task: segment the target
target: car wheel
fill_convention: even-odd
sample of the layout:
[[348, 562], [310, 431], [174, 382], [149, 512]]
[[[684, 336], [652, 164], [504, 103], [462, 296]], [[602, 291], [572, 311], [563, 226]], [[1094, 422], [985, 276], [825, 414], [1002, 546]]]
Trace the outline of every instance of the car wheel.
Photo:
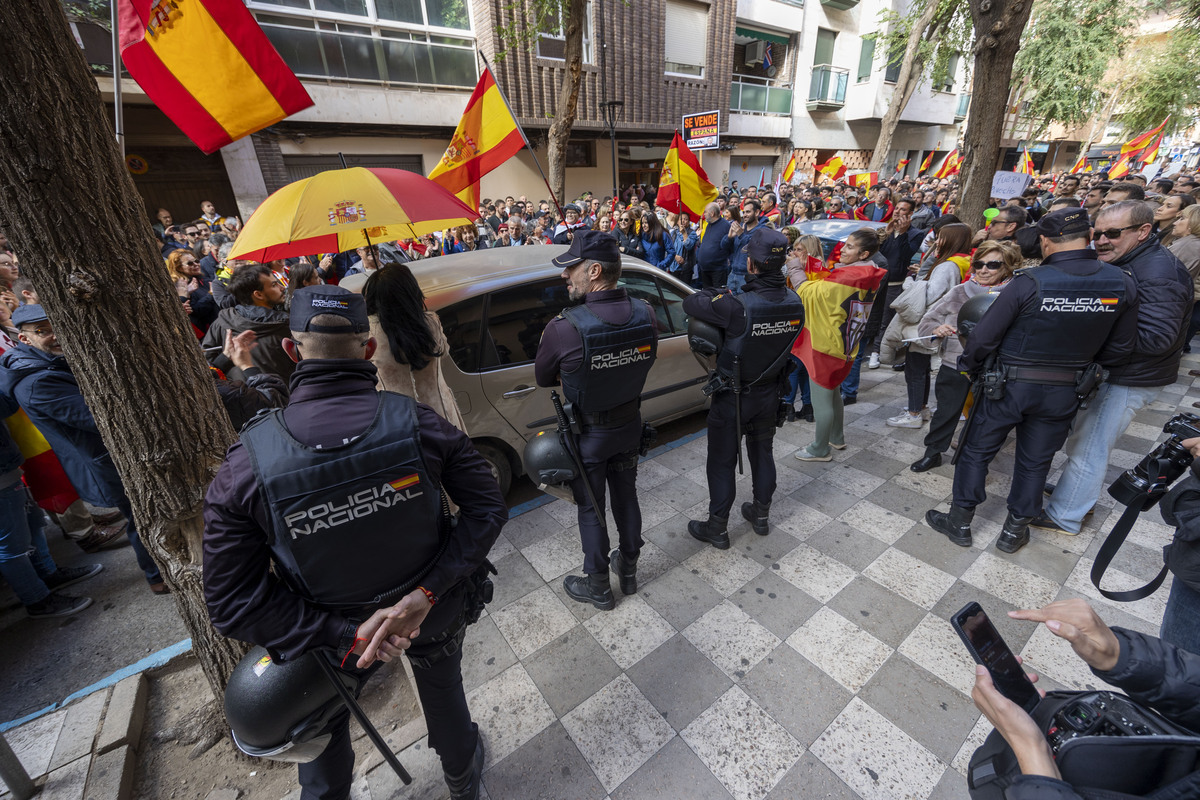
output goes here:
[[510, 460], [502, 450], [491, 444], [477, 442], [475, 445], [477, 450], [487, 463], [500, 488], [503, 495], [507, 495], [511, 487], [513, 479], [513, 472]]

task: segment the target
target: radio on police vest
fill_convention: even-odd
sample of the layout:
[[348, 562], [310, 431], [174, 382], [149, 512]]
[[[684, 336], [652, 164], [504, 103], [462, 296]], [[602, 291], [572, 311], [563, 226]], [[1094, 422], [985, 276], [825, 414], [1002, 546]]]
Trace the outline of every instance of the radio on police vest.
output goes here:
[[656, 357], [657, 347], [653, 315], [646, 302], [630, 298], [629, 302], [631, 310], [630, 320], [622, 324], [609, 323], [599, 317], [584, 304], [566, 309], [561, 313], [578, 331], [583, 345], [583, 358], [580, 366], [569, 372], [562, 372], [561, 378], [564, 394], [573, 406], [587, 414], [610, 411], [637, 401]]
[[353, 609], [380, 605], [413, 589], [439, 558], [449, 538], [449, 518], [440, 487], [432, 479], [421, 454], [415, 402], [404, 395], [381, 391], [375, 418], [361, 436], [341, 446], [315, 448], [299, 442], [285, 427], [282, 409], [263, 414], [243, 429], [241, 437], [270, 516], [270, 545], [279, 573], [296, 592], [320, 607]]

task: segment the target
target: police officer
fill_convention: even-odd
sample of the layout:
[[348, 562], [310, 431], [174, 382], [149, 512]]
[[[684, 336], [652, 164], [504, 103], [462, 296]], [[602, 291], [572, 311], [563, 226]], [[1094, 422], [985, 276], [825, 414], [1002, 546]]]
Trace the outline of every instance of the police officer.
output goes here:
[[[428, 728], [430, 746], [438, 753], [453, 799], [478, 797], [483, 748], [466, 704], [461, 675], [461, 649], [470, 576], [479, 569], [508, 516], [503, 498], [488, 466], [466, 436], [427, 407], [401, 395], [376, 390], [376, 369], [369, 359], [375, 348], [363, 299], [337, 286], [312, 286], [295, 291], [285, 349], [297, 363], [288, 407], [258, 416], [231, 447], [205, 498], [203, 547], [206, 602], [214, 627], [225, 635], [264, 646], [275, 661], [294, 661], [319, 648], [333, 651], [340, 667], [362, 683], [378, 667], [407, 649]], [[348, 728], [348, 712], [344, 711], [331, 722], [332, 741], [315, 760], [298, 765], [303, 798], [343, 800], [349, 796], [354, 758]], [[447, 497], [460, 507], [456, 526], [449, 524]]]
[[690, 317], [723, 329], [724, 336], [711, 386], [716, 386], [708, 419], [707, 475], [710, 494], [709, 519], [688, 522], [689, 534], [720, 549], [729, 549], [728, 517], [735, 499], [735, 467], [742, 434], [746, 436], [753, 486], [753, 502], [742, 503], [741, 511], [758, 535], [769, 534], [768, 511], [777, 482], [772, 447], [791, 349], [802, 327], [804, 311], [797, 294], [787, 288], [782, 270], [788, 250], [788, 240], [783, 234], [761, 225], [752, 232], [747, 248], [747, 279], [742, 292], [736, 296], [715, 288], [703, 290], [684, 299], [683, 309]]
[[975, 507], [984, 501], [988, 465], [1016, 427], [1016, 459], [1008, 502], [1009, 511], [996, 546], [1004, 552], [1013, 553], [1029, 541], [1028, 524], [1041, 512], [1043, 488], [1053, 455], [1062, 447], [1083, 395], [1094, 387], [1095, 365], [1111, 364], [1130, 353], [1136, 341], [1136, 287], [1131, 277], [1120, 269], [1099, 261], [1089, 245], [1090, 224], [1084, 209], [1060, 209], [1042, 218], [1036, 225], [1043, 265], [1019, 271], [982, 317], [965, 343], [957, 368], [974, 379], [982, 370], [989, 382], [1000, 383], [999, 391], [976, 390], [976, 401], [963, 434], [954, 476], [953, 501], [949, 513], [929, 511], [925, 521], [958, 545], [968, 548], [972, 544], [971, 523]]
[[[631, 299], [624, 288], [616, 286], [622, 271], [617, 241], [605, 232], [577, 229], [568, 251], [553, 259], [554, 266], [562, 267], [570, 299], [579, 304], [563, 311], [546, 326], [535, 358], [535, 377], [539, 386], [554, 386], [560, 382], [579, 429], [578, 444], [586, 476], [577, 476], [570, 484], [577, 505], [586, 576], [566, 576], [563, 587], [571, 598], [607, 611], [615, 607], [609, 576], [610, 559], [618, 574], [623, 594], [636, 593], [636, 567], [643, 541], [641, 535], [642, 522], [635, 483], [643, 424], [640, 413], [640, 395], [657, 351], [657, 332], [654, 313], [646, 301]], [[612, 493], [611, 505], [619, 536], [619, 547], [609, 554], [609, 540], [604, 521], [605, 485]], [[585, 478], [600, 508], [594, 508], [584, 484]]]

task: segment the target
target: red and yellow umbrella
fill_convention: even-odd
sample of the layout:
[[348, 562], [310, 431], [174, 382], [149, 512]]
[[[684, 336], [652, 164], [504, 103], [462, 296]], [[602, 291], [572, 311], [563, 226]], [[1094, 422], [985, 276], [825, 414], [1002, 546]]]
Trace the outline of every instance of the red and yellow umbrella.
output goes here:
[[340, 253], [377, 242], [416, 237], [473, 222], [478, 214], [447, 190], [419, 174], [400, 169], [355, 167], [327, 171], [285, 186], [268, 197], [249, 219], [235, 242], [230, 258], [266, 262], [277, 259], [322, 253]]

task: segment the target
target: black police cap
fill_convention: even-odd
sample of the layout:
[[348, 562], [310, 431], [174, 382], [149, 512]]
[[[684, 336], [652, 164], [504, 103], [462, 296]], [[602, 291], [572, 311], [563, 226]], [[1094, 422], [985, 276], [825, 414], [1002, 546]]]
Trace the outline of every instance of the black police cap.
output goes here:
[[574, 233], [572, 241], [567, 251], [553, 259], [552, 263], [558, 267], [573, 267], [585, 261], [620, 262], [620, 253], [616, 239], [607, 232], [577, 229]]
[[[291, 331], [298, 332], [312, 331], [322, 333], [367, 332], [370, 327], [364, 297], [335, 285], [317, 285], [298, 288], [293, 295], [289, 315], [289, 327]], [[311, 323], [315, 317], [327, 314], [337, 316], [351, 322], [350, 326], [332, 326]]]
[[752, 232], [747, 251], [748, 256], [755, 264], [768, 268], [781, 268], [785, 262], [788, 248], [788, 239], [784, 234], [765, 226], [759, 226]]
[[1086, 210], [1079, 208], [1065, 208], [1044, 216], [1039, 220], [1036, 226], [1038, 236], [1055, 237], [1089, 232], [1091, 226]]

